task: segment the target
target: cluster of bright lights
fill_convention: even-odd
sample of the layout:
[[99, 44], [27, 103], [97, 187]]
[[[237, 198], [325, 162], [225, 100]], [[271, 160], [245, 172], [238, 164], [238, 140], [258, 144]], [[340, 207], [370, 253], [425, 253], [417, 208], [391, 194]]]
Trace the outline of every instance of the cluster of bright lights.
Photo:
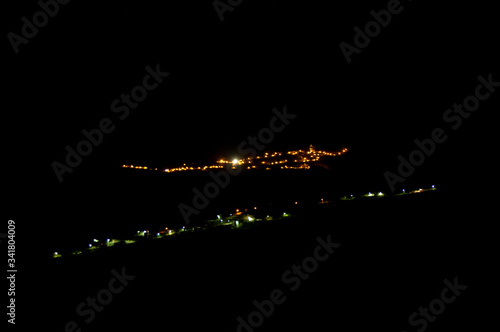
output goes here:
[[288, 154], [299, 157], [299, 159], [295, 159], [294, 162], [305, 162], [318, 161], [323, 157], [327, 156], [332, 157], [339, 156], [347, 152], [349, 150], [346, 148], [336, 152], [328, 152], [319, 150], [315, 150], [314, 146], [310, 146], [310, 149], [307, 151], [300, 150], [296, 151], [289, 151]]
[[[233, 217], [226, 219], [220, 214], [216, 216], [216, 220], [223, 224], [224, 220], [228, 223], [235, 222], [236, 227], [239, 227], [239, 221], [245, 221], [252, 222], [257, 220], [254, 215], [247, 213], [248, 209], [241, 210], [236, 208], [234, 215], [241, 217], [235, 220], [232, 213], [228, 216]], [[94, 246], [92, 243], [88, 244], [89, 251], [93, 251], [98, 249], [104, 245], [110, 247], [117, 243], [122, 242], [122, 240], [110, 239], [108, 238], [105, 243], [97, 239], [93, 239]], [[156, 232], [156, 238], [160, 238], [166, 236], [174, 235], [178, 232], [187, 231], [185, 225], [182, 228], [174, 230], [170, 229], [167, 227], [163, 230]], [[415, 194], [438, 189], [433, 185], [429, 188], [424, 189], [420, 188], [409, 192], [409, 194]], [[372, 191], [358, 197], [383, 197], [387, 195], [382, 192], [373, 193]], [[144, 230], [142, 231], [138, 230], [136, 236], [148, 237], [150, 232], [149, 230]], [[347, 196], [340, 198], [342, 200], [348, 200], [357, 199], [351, 194]], [[318, 204], [327, 204], [332, 202], [321, 198]], [[131, 244], [137, 242], [134, 240], [123, 240], [124, 244]], [[58, 252], [54, 252], [52, 257], [56, 258], [63, 257]], [[283, 212], [282, 217], [292, 217], [288, 212]], [[406, 190], [402, 188], [401, 193], [395, 195], [402, 195], [406, 194]], [[72, 253], [74, 255], [78, 255], [82, 253], [82, 251], [77, 251]], [[267, 214], [266, 220], [271, 220], [274, 218]], [[297, 205], [302, 204], [295, 200], [292, 204]], [[258, 206], [254, 206], [252, 210], [258, 210]], [[299, 166], [304, 168], [304, 165]]]
[[[259, 159], [259, 161], [254, 163], [253, 158], [227, 160], [223, 159], [217, 160], [215, 165], [195, 166], [188, 166], [185, 164], [181, 167], [163, 169], [163, 172], [169, 173], [183, 171], [204, 171], [214, 169], [220, 169], [226, 167], [223, 165], [232, 165], [234, 169], [238, 165], [248, 165], [246, 169], [255, 169], [265, 165], [266, 170], [271, 169], [267, 166], [281, 166], [281, 169], [310, 169], [311, 167], [308, 163], [320, 161], [321, 158], [326, 157], [334, 157], [339, 156], [347, 152], [348, 148], [344, 148], [336, 152], [329, 152], [318, 150], [316, 150], [312, 144], [308, 150], [289, 151], [285, 154], [295, 156], [297, 157], [292, 160], [279, 158], [285, 153], [280, 152], [265, 152], [264, 154], [256, 156], [255, 159]], [[145, 166], [122, 165], [123, 168], [127, 168], [151, 170], [158, 170], [155, 168], [149, 168]]]
[[186, 171], [191, 170], [195, 170], [204, 171], [208, 169], [223, 168], [223, 166], [216, 165], [212, 165], [210, 166], [206, 166], [200, 167], [202, 166], [194, 167], [181, 167], [169, 169], [165, 169], [164, 172], [170, 173], [171, 172]]
[[147, 171], [148, 167], [144, 166], [140, 166], [128, 165], [122, 165], [123, 168], [141, 169], [146, 169]]
[[311, 166], [307, 164], [301, 164], [303, 165], [295, 166], [288, 166], [286, 165], [281, 167], [281, 169], [310, 169]]

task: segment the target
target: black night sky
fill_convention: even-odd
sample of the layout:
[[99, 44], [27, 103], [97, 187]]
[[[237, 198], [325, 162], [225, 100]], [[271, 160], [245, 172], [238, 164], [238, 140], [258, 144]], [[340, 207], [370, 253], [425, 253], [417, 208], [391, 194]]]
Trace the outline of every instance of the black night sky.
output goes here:
[[[7, 116], [13, 116], [12, 140], [31, 153], [41, 152], [42, 157], [30, 158], [45, 178], [50, 179], [50, 162], [64, 158], [66, 144], [75, 145], [81, 138], [81, 130], [94, 127], [102, 118], [115, 116], [110, 110], [111, 102], [141, 82], [147, 66], [159, 66], [171, 75], [135, 109], [126, 120], [118, 122], [116, 128], [71, 177], [79, 177], [125, 161], [169, 163], [210, 159], [233, 153], [237, 144], [267, 125], [273, 108], [287, 106], [290, 112], [299, 115], [298, 121], [276, 138], [271, 145], [284, 148], [313, 144], [327, 148], [345, 144], [370, 154], [366, 162], [375, 163], [374, 154], [386, 169], [392, 157], [410, 149], [415, 138], [426, 136], [429, 131], [441, 124], [444, 111], [476, 87], [477, 76], [492, 73], [491, 60], [495, 58], [495, 44], [491, 38], [497, 22], [479, 18], [488, 13], [486, 8], [468, 12], [467, 5], [455, 4], [451, 7], [435, 8], [423, 2], [405, 4], [403, 10], [348, 64], [338, 46], [341, 41], [353, 44], [354, 26], [362, 26], [370, 20], [369, 12], [376, 4], [338, 3], [336, 8], [322, 9], [320, 5], [290, 4], [282, 1], [242, 3], [221, 22], [209, 0], [199, 4], [161, 5], [151, 1], [122, 1], [118, 6], [69, 3], [29, 44], [21, 45], [19, 55], [9, 54], [9, 72], [13, 73], [7, 93], [16, 100]], [[25, 6], [11, 11], [8, 22], [14, 28], [23, 14], [37, 9], [34, 2], [33, 7]], [[473, 117], [462, 131], [478, 129], [487, 112], [483, 110]]]
[[[240, 143], [269, 125], [275, 108], [298, 116], [265, 147], [271, 152], [309, 148], [310, 143], [329, 152], [347, 146], [351, 154], [340, 168], [345, 174], [332, 176], [328, 184], [389, 191], [384, 176], [385, 171], [397, 172], [399, 154], [406, 157], [416, 148], [414, 140], [429, 138], [436, 127], [443, 128], [448, 137], [411, 177], [407, 184], [416, 186], [437, 183], [457, 197], [447, 198], [448, 206], [468, 206], [471, 218], [479, 220], [485, 215], [468, 194], [478, 195], [489, 187], [497, 176], [496, 161], [497, 123], [492, 120], [498, 109], [499, 92], [493, 93], [455, 130], [443, 120], [444, 112], [474, 93], [480, 76], [500, 81], [498, 44], [499, 22], [494, 5], [459, 2], [438, 5], [430, 1], [401, 1], [401, 11], [357, 54], [352, 54], [348, 64], [339, 44], [343, 42], [354, 45], [355, 27], [363, 28], [373, 18], [369, 11], [387, 9], [388, 1], [295, 2], [282, 0], [262, 1], [244, 0], [221, 21], [211, 1], [72, 1], [59, 7], [59, 12], [15, 53], [8, 37], [4, 38], [3, 156], [7, 218], [19, 220], [18, 233], [24, 232], [25, 239], [19, 241], [29, 257], [95, 234], [108, 234], [119, 225], [133, 227], [157, 223], [180, 218], [176, 205], [191, 198], [190, 191], [196, 179], [172, 183], [141, 178], [120, 168], [122, 164], [149, 165], [153, 167], [174, 167], [186, 162], [209, 163], [221, 158], [235, 159]], [[67, 145], [74, 148], [84, 137], [81, 131], [97, 128], [102, 118], [110, 118], [115, 127], [60, 183], [51, 165], [55, 161], [64, 163]], [[124, 120], [111, 110], [113, 101], [143, 82], [147, 66], [169, 73]], [[21, 34], [22, 16], [30, 17], [41, 8], [35, 0], [9, 5], [3, 14], [4, 37], [11, 32]], [[214, 202], [217, 207], [231, 201], [232, 192]], [[311, 192], [303, 194], [318, 199], [325, 191]], [[29, 244], [44, 249], [32, 253]]]

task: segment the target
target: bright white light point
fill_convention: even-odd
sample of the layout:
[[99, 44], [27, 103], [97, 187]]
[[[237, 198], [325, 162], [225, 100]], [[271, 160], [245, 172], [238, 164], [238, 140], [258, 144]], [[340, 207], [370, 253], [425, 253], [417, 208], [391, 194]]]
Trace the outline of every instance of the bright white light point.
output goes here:
[[233, 164], [237, 164], [238, 162], [237, 158], [236, 160], [235, 158], [232, 162]]

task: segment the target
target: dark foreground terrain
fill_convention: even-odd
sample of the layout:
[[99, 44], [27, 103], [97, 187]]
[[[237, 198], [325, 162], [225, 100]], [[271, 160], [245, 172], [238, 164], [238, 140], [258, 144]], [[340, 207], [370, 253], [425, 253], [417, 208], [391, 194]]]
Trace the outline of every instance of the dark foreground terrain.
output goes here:
[[[488, 277], [494, 266], [490, 228], [478, 202], [467, 204], [470, 198], [446, 190], [384, 199], [340, 202], [296, 211], [295, 217], [236, 230], [220, 227], [211, 230], [163, 240], [147, 241], [86, 256], [41, 261], [30, 277], [32, 283], [17, 282], [25, 290], [18, 298], [17, 317], [18, 327], [39, 326], [48, 331], [65, 331], [66, 323], [73, 321], [84, 331], [197, 331], [202, 330], [237, 331], [239, 315], [246, 321], [250, 313], [256, 310], [253, 302], [268, 300], [274, 290], [280, 289], [282, 301], [255, 331], [354, 331], [373, 330], [396, 331], [453, 331], [459, 329], [481, 330], [494, 315], [483, 302], [494, 285]], [[430, 302], [441, 297], [445, 278], [452, 283], [456, 277], [458, 284], [467, 286], [453, 302], [445, 305], [444, 311], [425, 327], [422, 320], [415, 326], [409, 325], [408, 318], [421, 307], [428, 307]], [[113, 269], [122, 272], [135, 278], [92, 318], [90, 313], [79, 315], [75, 309], [89, 297], [95, 297], [103, 289], [108, 289]], [[300, 283], [289, 274], [286, 283], [281, 276], [294, 265], [302, 265], [303, 260], [314, 255], [318, 236], [326, 241], [329, 236], [339, 247]], [[450, 299], [453, 293], [445, 293]], [[240, 331], [252, 331], [242, 327]]]

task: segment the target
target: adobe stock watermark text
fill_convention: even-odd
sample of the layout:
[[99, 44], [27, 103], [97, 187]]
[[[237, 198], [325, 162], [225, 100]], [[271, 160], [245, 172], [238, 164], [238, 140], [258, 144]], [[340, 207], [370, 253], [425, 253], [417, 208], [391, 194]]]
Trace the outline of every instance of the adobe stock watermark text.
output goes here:
[[[185, 203], [180, 203], [178, 207], [186, 224], [190, 224], [190, 219], [192, 215], [199, 215], [201, 211], [208, 207], [210, 200], [216, 198], [220, 193], [221, 189], [225, 189], [229, 184], [232, 176], [239, 175], [243, 169], [242, 165], [234, 164], [227, 164], [226, 169], [217, 173], [211, 172], [209, 174], [213, 181], [206, 183], [202, 191], [196, 187], [192, 189], [194, 195], [192, 199], [192, 206]], [[249, 137], [238, 145], [238, 154], [244, 159], [254, 159], [257, 155], [257, 151], [263, 151], [267, 145], [274, 140], [275, 134], [283, 131], [297, 115], [288, 113], [285, 105], [282, 111], [278, 111], [275, 107], [272, 112], [276, 115], [270, 119], [269, 126], [261, 129], [256, 136], [247, 136]]]
[[[394, 192], [396, 184], [405, 182], [414, 172], [416, 167], [420, 166], [425, 162], [426, 158], [434, 154], [437, 145], [445, 142], [448, 138], [445, 128], [437, 127], [431, 131], [430, 136], [421, 140], [417, 139], [414, 140], [416, 148], [407, 155], [406, 159], [402, 154], [397, 157], [399, 164], [397, 168], [397, 174], [390, 171], [384, 172], [384, 177], [392, 192]], [[477, 77], [479, 83], [475, 88], [474, 93], [464, 98], [463, 103], [455, 103], [452, 108], [447, 109], [443, 114], [443, 120], [452, 130], [456, 130], [460, 128], [464, 120], [468, 119], [479, 107], [481, 103], [487, 100], [496, 90], [500, 85], [500, 81], [494, 81], [491, 72], [486, 78], [481, 75]]]
[[[80, 165], [84, 157], [89, 156], [92, 152], [94, 147], [98, 147], [104, 139], [104, 134], [109, 134], [113, 132], [116, 127], [110, 118], [106, 117], [101, 119], [96, 127], [89, 130], [83, 129], [81, 133], [85, 137], [77, 143], [75, 147], [69, 145], [65, 146], [66, 154], [64, 162], [53, 161], [51, 165], [54, 172], [59, 182], [63, 182], [63, 175], [67, 173], [72, 173], [74, 169]], [[148, 96], [148, 92], [157, 88], [169, 74], [168, 72], [162, 72], [158, 63], [154, 69], [149, 66], [145, 68], [147, 74], [143, 77], [142, 84], [136, 86], [132, 88], [130, 94], [122, 93], [120, 97], [116, 99], [112, 102], [110, 107], [112, 112], [118, 115], [118, 120], [124, 120], [129, 116], [130, 112], [138, 107], [139, 103], [145, 100]]]

